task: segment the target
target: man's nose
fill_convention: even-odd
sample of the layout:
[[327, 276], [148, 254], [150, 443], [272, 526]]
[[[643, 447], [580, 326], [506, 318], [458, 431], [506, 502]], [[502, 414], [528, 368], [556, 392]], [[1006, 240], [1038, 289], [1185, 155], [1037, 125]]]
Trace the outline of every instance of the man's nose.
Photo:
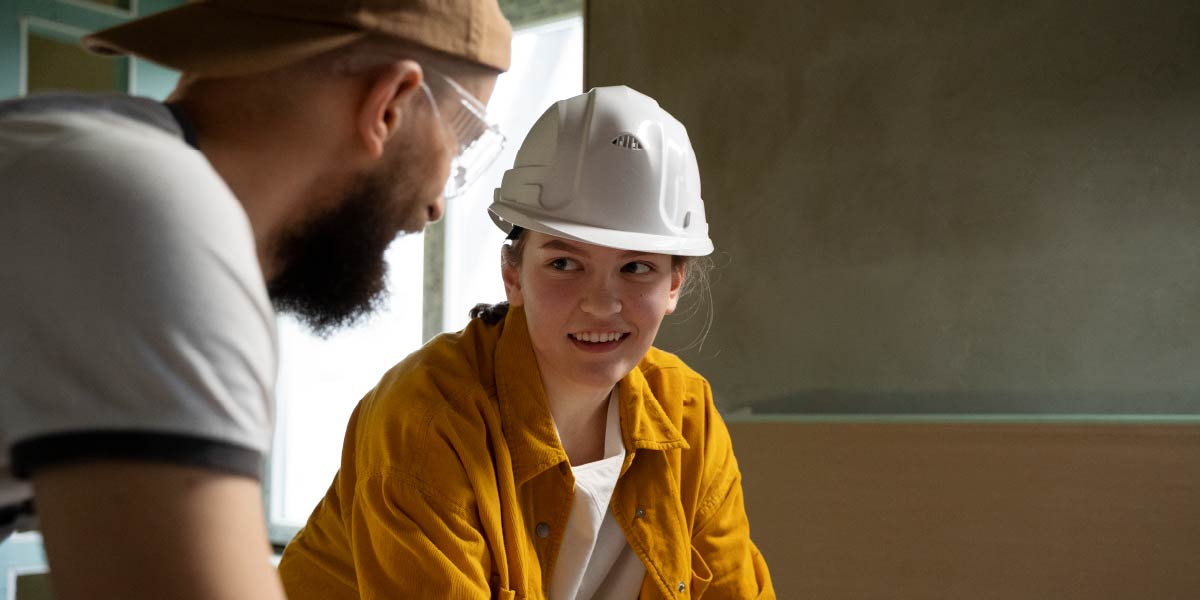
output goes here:
[[427, 219], [428, 223], [434, 223], [441, 219], [444, 214], [446, 199], [440, 194], [435, 202], [427, 207]]

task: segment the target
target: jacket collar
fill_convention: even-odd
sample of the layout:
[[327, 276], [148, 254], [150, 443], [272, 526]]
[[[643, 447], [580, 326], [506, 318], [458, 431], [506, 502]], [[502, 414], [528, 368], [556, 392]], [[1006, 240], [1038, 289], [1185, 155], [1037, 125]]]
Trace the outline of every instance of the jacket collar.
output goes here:
[[688, 444], [662, 407], [645, 377], [639, 364], [619, 382], [619, 408], [621, 416], [622, 434], [626, 450], [635, 449], [666, 450], [676, 448], [688, 449]]
[[[502, 420], [502, 426], [511, 453], [516, 484], [521, 485], [546, 470], [568, 460], [556, 433], [528, 331], [527, 322], [522, 307], [511, 307], [506, 317], [495, 354], [495, 379]], [[619, 382], [619, 408], [622, 426], [622, 437], [626, 450], [637, 449], [662, 450], [689, 446], [656, 399], [639, 366], [635, 368]]]

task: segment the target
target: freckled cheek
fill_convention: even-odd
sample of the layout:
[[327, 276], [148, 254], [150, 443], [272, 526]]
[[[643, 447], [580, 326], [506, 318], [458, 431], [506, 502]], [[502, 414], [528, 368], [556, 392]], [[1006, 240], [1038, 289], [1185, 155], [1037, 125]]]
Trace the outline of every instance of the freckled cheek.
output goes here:
[[579, 302], [578, 295], [571, 289], [564, 286], [550, 286], [544, 290], [543, 302], [549, 310], [559, 313], [569, 314], [571, 310], [578, 306]]
[[646, 333], [653, 334], [659, 327], [666, 314], [667, 303], [666, 294], [655, 291], [642, 291], [630, 297], [628, 302], [622, 307], [627, 319], [636, 324], [639, 329]]
[[531, 321], [536, 319], [538, 328], [545, 331], [557, 330], [567, 326], [574, 311], [580, 303], [577, 295], [570, 286], [547, 284], [543, 281], [542, 285], [528, 287], [525, 299], [526, 312]]
[[628, 303], [643, 312], [650, 313], [654, 313], [666, 307], [668, 300], [668, 291], [656, 289], [644, 289], [634, 290], [625, 295]]

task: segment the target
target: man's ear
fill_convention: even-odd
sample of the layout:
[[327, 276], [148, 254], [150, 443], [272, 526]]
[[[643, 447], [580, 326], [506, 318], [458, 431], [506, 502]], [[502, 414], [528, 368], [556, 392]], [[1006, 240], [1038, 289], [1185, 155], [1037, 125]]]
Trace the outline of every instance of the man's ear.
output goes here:
[[[518, 266], [513, 264], [502, 256], [501, 259], [501, 271], [506, 294], [507, 301], [511, 306], [518, 307], [523, 305], [523, 297]], [[503, 253], [508, 250], [502, 250]]]
[[406, 59], [393, 62], [374, 71], [368, 76], [366, 92], [358, 106], [357, 123], [359, 136], [372, 159], [381, 157], [386, 142], [398, 129], [407, 109], [422, 91], [423, 71], [418, 62]]
[[665, 314], [672, 314], [677, 307], [678, 302], [681, 296], [683, 286], [686, 276], [683, 268], [672, 268], [671, 286], [669, 290], [668, 301]]

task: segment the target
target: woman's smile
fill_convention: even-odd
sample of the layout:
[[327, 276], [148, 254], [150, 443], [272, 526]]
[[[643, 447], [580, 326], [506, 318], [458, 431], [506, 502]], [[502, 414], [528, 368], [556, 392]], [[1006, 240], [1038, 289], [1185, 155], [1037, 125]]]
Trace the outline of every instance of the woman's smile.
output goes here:
[[569, 334], [568, 337], [576, 348], [591, 353], [599, 353], [608, 352], [616, 349], [629, 337], [630, 333], [626, 331], [588, 331]]

